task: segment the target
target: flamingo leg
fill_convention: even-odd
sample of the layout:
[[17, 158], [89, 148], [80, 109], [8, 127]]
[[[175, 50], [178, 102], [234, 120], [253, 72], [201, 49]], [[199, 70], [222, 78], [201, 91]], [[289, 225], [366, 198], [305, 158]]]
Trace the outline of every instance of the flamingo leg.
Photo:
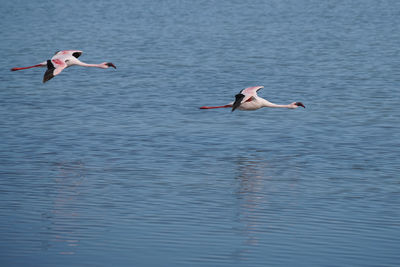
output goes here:
[[46, 66], [42, 64], [38, 64], [36, 65], [25, 67], [16, 67], [11, 69], [11, 71], [15, 71], [27, 69], [38, 67], [42, 67]]
[[230, 104], [227, 105], [219, 106], [203, 106], [199, 108], [202, 109], [209, 109], [224, 108], [228, 108], [233, 106]]

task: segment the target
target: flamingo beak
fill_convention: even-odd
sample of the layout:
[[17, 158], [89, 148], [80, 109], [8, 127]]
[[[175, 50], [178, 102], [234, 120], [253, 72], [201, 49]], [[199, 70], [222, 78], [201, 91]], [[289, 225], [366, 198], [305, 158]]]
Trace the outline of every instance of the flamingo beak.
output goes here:
[[107, 66], [112, 67], [116, 69], [116, 67], [113, 63], [109, 62], [110, 63], [106, 63]]
[[295, 105], [300, 106], [304, 108], [306, 107], [302, 104], [304, 103], [298, 102], [296, 102]]

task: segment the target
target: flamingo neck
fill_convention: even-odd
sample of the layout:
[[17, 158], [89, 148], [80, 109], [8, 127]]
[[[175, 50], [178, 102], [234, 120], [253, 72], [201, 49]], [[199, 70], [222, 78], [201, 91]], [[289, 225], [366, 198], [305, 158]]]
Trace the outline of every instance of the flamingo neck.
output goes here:
[[263, 107], [276, 108], [291, 108], [291, 105], [279, 105], [268, 101], [264, 99], [262, 100], [264, 100], [263, 103]]
[[104, 68], [104, 64], [90, 64], [79, 61], [79, 62], [75, 64], [81, 66], [86, 67], [93, 67]]
[[291, 108], [291, 106], [289, 105], [279, 105], [275, 104], [271, 106], [267, 106], [267, 107], [278, 108]]

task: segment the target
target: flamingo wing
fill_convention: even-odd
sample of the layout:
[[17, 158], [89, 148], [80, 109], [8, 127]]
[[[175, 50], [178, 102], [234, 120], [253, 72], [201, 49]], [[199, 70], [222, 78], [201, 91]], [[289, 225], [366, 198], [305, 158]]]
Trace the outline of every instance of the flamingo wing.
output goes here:
[[47, 63], [47, 69], [44, 75], [43, 79], [43, 83], [44, 83], [51, 79], [55, 76], [59, 74], [64, 69], [68, 66], [67, 65], [64, 60], [62, 60], [58, 58], [53, 57], [52, 60], [48, 60]]
[[53, 58], [57, 58], [64, 57], [72, 56], [76, 58], [77, 58], [82, 55], [83, 51], [77, 50], [64, 50], [60, 51], [57, 51], [53, 57]]
[[235, 100], [232, 107], [232, 111], [233, 111], [237, 108], [243, 103], [250, 101], [256, 96], [257, 96], [257, 91], [265, 87], [263, 86], [257, 86], [253, 87], [249, 87], [242, 90], [239, 94], [235, 95]]
[[249, 87], [245, 89], [243, 89], [240, 93], [245, 95], [246, 96], [257, 96], [257, 91], [265, 87], [263, 86], [257, 86], [253, 87]]

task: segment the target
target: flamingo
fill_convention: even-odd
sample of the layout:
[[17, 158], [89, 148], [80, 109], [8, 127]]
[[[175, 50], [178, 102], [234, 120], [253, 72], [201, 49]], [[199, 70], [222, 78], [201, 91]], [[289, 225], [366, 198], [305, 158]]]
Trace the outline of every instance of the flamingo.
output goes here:
[[86, 67], [96, 67], [104, 69], [111, 67], [116, 68], [114, 64], [110, 62], [105, 62], [98, 64], [88, 64], [78, 60], [78, 57], [82, 55], [83, 52], [78, 50], [64, 50], [62, 51], [57, 51], [51, 59], [43, 62], [36, 65], [25, 67], [16, 67], [11, 69], [11, 71], [14, 71], [39, 67], [47, 67], [46, 71], [43, 78], [43, 83], [44, 83], [51, 79], [55, 76], [61, 73], [62, 70], [71, 66], [76, 65]]
[[242, 90], [235, 96], [235, 101], [223, 106], [204, 106], [199, 109], [204, 109], [227, 108], [232, 108], [232, 113], [235, 109], [244, 110], [256, 110], [264, 107], [277, 108], [284, 108], [295, 109], [300, 106], [304, 108], [306, 107], [300, 102], [294, 102], [290, 104], [286, 105], [280, 105], [272, 103], [262, 98], [257, 95], [257, 91], [265, 87], [263, 86], [256, 86], [252, 87], [249, 87]]

